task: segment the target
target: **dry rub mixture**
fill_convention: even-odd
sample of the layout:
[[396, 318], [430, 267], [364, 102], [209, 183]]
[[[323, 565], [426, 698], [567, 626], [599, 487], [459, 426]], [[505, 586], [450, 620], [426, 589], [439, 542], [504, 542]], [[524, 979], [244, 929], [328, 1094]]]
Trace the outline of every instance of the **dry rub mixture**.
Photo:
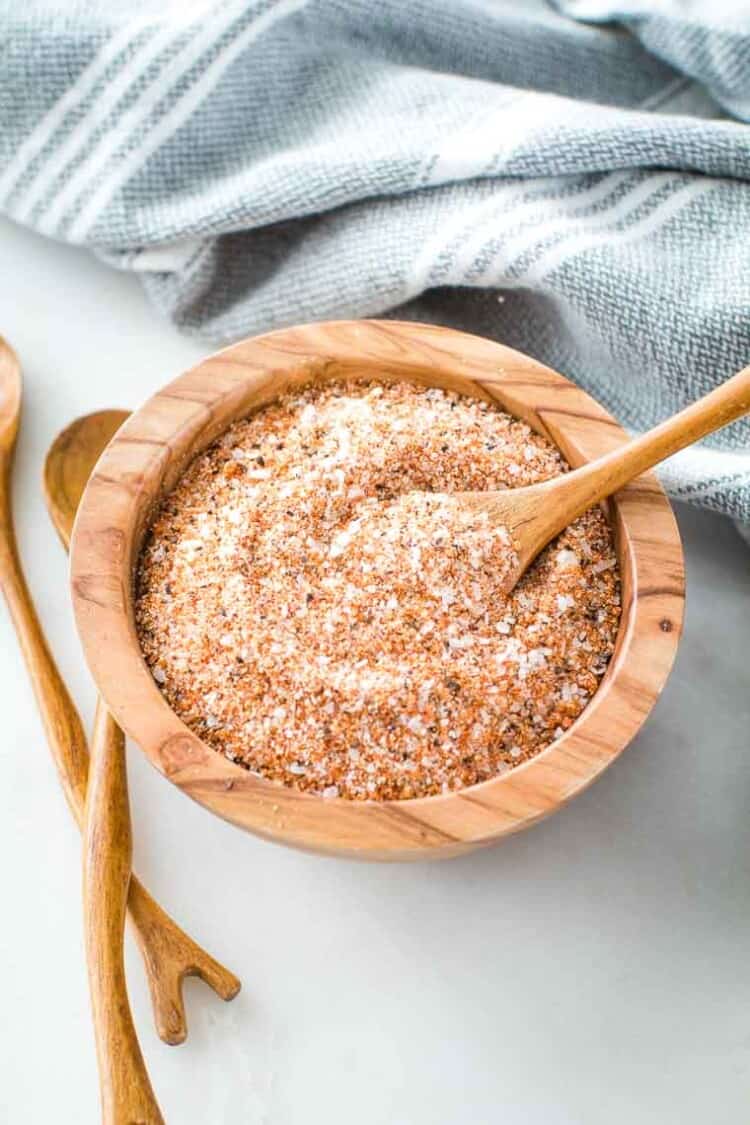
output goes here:
[[[451, 492], [522, 486], [566, 471], [557, 449], [522, 423], [481, 401], [411, 384], [339, 383], [295, 392], [236, 425], [194, 461], [157, 513], [142, 553], [137, 582], [136, 619], [143, 651], [157, 684], [176, 713], [213, 748], [259, 774], [302, 790], [354, 799], [408, 798], [435, 794], [488, 780], [538, 753], [575, 720], [592, 696], [612, 654], [620, 615], [619, 583], [610, 529], [599, 510], [588, 512], [547, 548], [509, 597], [501, 591], [515, 552], [506, 531], [460, 512]], [[408, 496], [415, 489], [435, 495]]]

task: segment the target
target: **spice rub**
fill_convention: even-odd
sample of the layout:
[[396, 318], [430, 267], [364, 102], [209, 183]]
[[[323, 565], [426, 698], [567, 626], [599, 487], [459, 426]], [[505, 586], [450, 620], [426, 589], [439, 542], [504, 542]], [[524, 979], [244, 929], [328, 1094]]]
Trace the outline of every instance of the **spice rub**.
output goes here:
[[585, 513], [548, 547], [508, 596], [502, 590], [516, 557], [507, 531], [459, 508], [451, 492], [526, 486], [568, 469], [555, 446], [489, 403], [410, 383], [349, 383], [318, 385], [291, 393], [234, 426], [194, 460], [156, 514], [144, 546], [137, 575], [136, 624], [146, 660], [164, 696], [183, 721], [220, 753], [267, 778], [310, 792], [356, 799], [400, 799], [433, 795], [487, 780], [533, 757], [571, 725], [591, 699], [613, 651], [620, 615], [619, 581], [610, 528], [599, 509]]

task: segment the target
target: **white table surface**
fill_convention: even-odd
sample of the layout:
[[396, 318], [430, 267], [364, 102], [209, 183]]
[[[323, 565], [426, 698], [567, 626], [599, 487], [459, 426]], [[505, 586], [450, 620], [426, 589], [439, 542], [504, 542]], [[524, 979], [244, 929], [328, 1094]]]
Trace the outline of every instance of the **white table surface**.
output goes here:
[[[164, 1047], [153, 1033], [142, 968], [131, 947], [128, 957], [132, 1004], [152, 1078], [169, 1125], [672, 1125], [735, 1125], [750, 1118], [750, 554], [728, 521], [682, 509], [689, 589], [686, 632], [672, 679], [641, 736], [598, 783], [554, 818], [491, 849], [442, 864], [370, 865], [311, 857], [255, 840], [193, 805], [156, 774], [134, 747], [129, 758], [137, 869], [169, 910], [243, 978], [243, 992], [226, 1006], [198, 982], [186, 985], [190, 1038], [181, 1048]], [[82, 946], [78, 837], [60, 792], [8, 616], [0, 609], [0, 684], [4, 731], [0, 746], [0, 849], [4, 908], [0, 937], [0, 1121], [13, 1125], [88, 1125], [98, 1120], [97, 1079]], [[64, 558], [46, 517], [40, 489], [42, 459], [54, 435], [77, 414], [108, 406], [135, 407], [151, 390], [207, 352], [203, 344], [180, 337], [151, 311], [135, 279], [116, 274], [81, 252], [56, 246], [2, 221], [0, 228], [0, 328], [22, 356], [26, 383], [15, 492], [21, 550], [31, 586], [57, 658], [88, 723], [94, 698], [72, 623]]]

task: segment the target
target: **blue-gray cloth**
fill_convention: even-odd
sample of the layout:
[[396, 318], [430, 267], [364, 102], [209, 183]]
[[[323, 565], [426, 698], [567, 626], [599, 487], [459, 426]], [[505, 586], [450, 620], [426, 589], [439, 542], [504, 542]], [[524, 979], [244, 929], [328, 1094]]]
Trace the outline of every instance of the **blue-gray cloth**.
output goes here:
[[[540, 358], [575, 379], [637, 432], [677, 409], [750, 361], [750, 91], [750, 16], [747, 4], [586, 0], [304, 0], [215, 0], [113, 4], [107, 0], [0, 0], [0, 206], [7, 215], [56, 239], [87, 245], [117, 268], [138, 272], [153, 303], [182, 329], [221, 342], [297, 321], [385, 314], [444, 322], [493, 336]], [[741, 423], [668, 463], [663, 476], [673, 494], [750, 521], [750, 426]]]

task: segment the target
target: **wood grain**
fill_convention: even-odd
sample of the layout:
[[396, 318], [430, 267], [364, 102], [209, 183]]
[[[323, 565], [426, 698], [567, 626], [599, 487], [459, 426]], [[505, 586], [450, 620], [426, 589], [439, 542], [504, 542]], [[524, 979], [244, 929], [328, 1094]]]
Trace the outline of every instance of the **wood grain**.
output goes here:
[[[132, 840], [128, 800], [124, 736], [100, 699], [92, 733], [83, 829], [83, 877], [84, 931], [100, 1085], [102, 1120], [108, 1125], [128, 1125], [139, 1122], [159, 1125], [163, 1120], [142, 1055], [130, 1009], [124, 963], [124, 932], [131, 872]], [[48, 511], [63, 543], [67, 548], [84, 486], [101, 452], [128, 415], [114, 411], [89, 416], [74, 423], [55, 440], [45, 460], [44, 481]]]
[[89, 775], [84, 832], [84, 921], [88, 974], [96, 1040], [103, 1125], [160, 1125], [164, 1122], [147, 1072], [130, 1011], [125, 973], [123, 942], [128, 891], [131, 875], [132, 841], [127, 788], [124, 736], [100, 699], [97, 708], [91, 743], [92, 766]]
[[77, 820], [81, 823], [85, 798], [88, 752], [84, 732], [77, 712], [62, 680], [48, 646], [26, 582], [17, 547], [13, 517], [11, 488], [13, 461], [21, 408], [21, 373], [17, 358], [7, 342], [0, 338], [0, 585], [16, 631], [43, 721], [47, 737], [66, 799]]
[[476, 513], [485, 513], [492, 522], [504, 526], [511, 534], [518, 556], [508, 587], [514, 586], [546, 545], [587, 509], [607, 498], [640, 475], [673, 454], [748, 413], [750, 409], [750, 367], [746, 367], [702, 398], [641, 436], [565, 475], [523, 488], [460, 493], [463, 507]]
[[[127, 901], [138, 945], [144, 960], [158, 1035], [171, 1046], [183, 1042], [188, 1032], [181, 984], [188, 975], [200, 976], [226, 1001], [236, 996], [241, 982], [185, 934], [128, 871]], [[54, 441], [45, 460], [43, 482], [48, 511], [64, 548], [68, 548], [80, 499], [91, 472], [105, 446], [127, 418], [127, 412], [112, 410], [97, 412], [75, 420]], [[102, 780], [96, 787], [97, 806], [84, 798], [85, 807], [74, 811], [84, 831], [84, 859], [88, 882], [99, 885], [103, 875], [95, 871], [96, 862], [106, 862], [107, 850], [101, 847], [92, 808], [99, 807], [98, 816], [117, 800], [117, 791], [127, 804], [126, 771], [125, 762], [113, 764], [112, 758], [124, 750], [122, 735], [113, 720], [104, 721], [98, 707], [99, 723], [95, 724], [91, 750], [94, 757], [101, 752], [106, 766], [105, 781], [122, 779], [116, 792], [110, 793]], [[88, 914], [86, 928], [89, 966], [101, 959], [96, 943], [111, 939], [110, 917], [103, 920], [95, 905], [91, 911], [87, 903]], [[110, 875], [114, 881], [109, 897], [115, 896], [125, 859], [119, 855]], [[86, 759], [82, 784], [85, 792], [89, 767]], [[100, 998], [94, 1001], [105, 1016], [109, 1014]], [[127, 808], [117, 814], [119, 820], [130, 819]], [[103, 985], [97, 976], [91, 982], [92, 989]], [[76, 714], [81, 740], [84, 735]], [[109, 953], [110, 960], [116, 960], [115, 953]], [[128, 826], [127, 853], [130, 847]]]
[[[14, 533], [10, 490], [14, 448], [17, 435], [21, 398], [21, 383], [19, 363], [5, 342], [0, 339], [0, 455], [2, 474], [0, 489], [0, 575], [3, 591], [21, 643], [66, 795], [73, 812], [80, 814], [86, 791], [87, 749], [80, 720], [50, 653], [23, 576]], [[158, 1125], [163, 1121], [150, 1084], [132, 1022], [127, 999], [122, 952], [122, 932], [129, 875], [129, 858], [126, 872], [121, 870], [116, 895], [100, 895], [100, 887], [92, 887], [94, 911], [102, 926], [119, 929], [120, 938], [112, 946], [116, 956], [110, 957], [99, 948], [89, 962], [92, 984], [96, 981], [95, 1019], [97, 1042], [101, 1073], [103, 1120], [109, 1125]], [[129, 819], [125, 802], [125, 816], [111, 822], [111, 836], [121, 841], [126, 853], [129, 848]], [[117, 1000], [101, 1012], [97, 1001], [106, 995]]]
[[[16, 544], [11, 497], [12, 465], [21, 407], [21, 375], [17, 358], [7, 342], [0, 338], [0, 585], [20, 643], [63, 792], [79, 827], [83, 824], [88, 771], [88, 747], [80, 718], [50, 651], [25, 580]], [[144, 958], [158, 1035], [166, 1042], [174, 1045], [185, 1040], [187, 1028], [181, 983], [186, 976], [199, 976], [226, 1001], [238, 993], [240, 981], [191, 939], [169, 916], [135, 878], [130, 883], [129, 907], [136, 938]]]
[[187, 463], [236, 419], [258, 409], [291, 387], [338, 378], [405, 380], [439, 386], [499, 403], [556, 443], [574, 467], [616, 450], [627, 436], [603, 408], [568, 380], [528, 357], [494, 342], [435, 326], [393, 322], [347, 321], [301, 326], [244, 341], [205, 360], [160, 391], [125, 424], [105, 454], [84, 495], [72, 547], [71, 581], [76, 618], [88, 662], [101, 692], [120, 725], [139, 743], [155, 766], [187, 794], [231, 822], [277, 842], [325, 853], [367, 858], [408, 859], [454, 855], [516, 831], [551, 813], [592, 781], [630, 742], [658, 697], [673, 661], [682, 624], [684, 581], [681, 546], [672, 511], [656, 479], [647, 475], [621, 490], [609, 505], [623, 581], [623, 616], [616, 651], [597, 694], [575, 724], [538, 757], [500, 777], [456, 793], [399, 802], [353, 802], [303, 793], [257, 778], [209, 748], [178, 719], [159, 692], [140, 653], [133, 620], [132, 577], [150, 512], [160, 496], [176, 482]]

